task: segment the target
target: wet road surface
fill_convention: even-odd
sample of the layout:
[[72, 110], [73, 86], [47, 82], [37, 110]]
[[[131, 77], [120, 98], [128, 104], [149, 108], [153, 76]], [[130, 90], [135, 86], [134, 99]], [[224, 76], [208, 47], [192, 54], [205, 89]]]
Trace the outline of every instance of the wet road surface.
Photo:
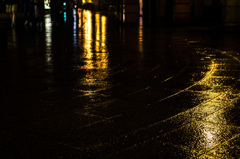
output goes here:
[[45, 158], [165, 158], [240, 158], [240, 129], [239, 116], [240, 82], [239, 78], [240, 60], [238, 42], [238, 32], [224, 31], [205, 28], [145, 28], [141, 26], [119, 26], [112, 18], [100, 13], [83, 10], [73, 13], [74, 17], [70, 18], [65, 12], [60, 26], [51, 26], [50, 16], [46, 13], [44, 26], [40, 28], [26, 28], [19, 22], [15, 28], [9, 28], [8, 23], [1, 23], [1, 43], [0, 64], [1, 74], [0, 83], [1, 91], [0, 102], [1, 108], [0, 113], [0, 155], [5, 158]]

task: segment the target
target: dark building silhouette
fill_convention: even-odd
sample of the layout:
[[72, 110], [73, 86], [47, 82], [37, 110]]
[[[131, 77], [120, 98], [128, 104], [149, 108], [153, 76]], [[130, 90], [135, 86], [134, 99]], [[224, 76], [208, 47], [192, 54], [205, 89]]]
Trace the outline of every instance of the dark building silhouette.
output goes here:
[[[240, 25], [240, 0], [72, 0], [76, 5], [81, 8], [85, 5], [85, 9], [93, 9], [106, 11], [113, 12], [117, 15], [120, 22], [123, 23], [139, 23], [140, 16], [145, 25], [181, 25], [179, 24], [190, 25], [200, 24], [207, 25], [212, 24], [226, 26], [233, 26]], [[0, 11], [1, 13], [5, 12], [5, 0], [0, 0]], [[19, 12], [23, 12], [21, 0], [19, 2]], [[96, 7], [86, 7], [88, 3]]]
[[[120, 20], [126, 23], [137, 23], [139, 18], [139, 12], [141, 8], [144, 14], [142, 14], [144, 23], [148, 25], [161, 24], [202, 24], [207, 25], [211, 24], [231, 26], [232, 25], [240, 25], [240, 15], [239, 11], [240, 7], [240, 1], [236, 0], [230, 0], [232, 1], [224, 0], [118, 0], [117, 7], [121, 9], [118, 11], [120, 16]], [[141, 7], [140, 3], [142, 3], [142, 9]]]

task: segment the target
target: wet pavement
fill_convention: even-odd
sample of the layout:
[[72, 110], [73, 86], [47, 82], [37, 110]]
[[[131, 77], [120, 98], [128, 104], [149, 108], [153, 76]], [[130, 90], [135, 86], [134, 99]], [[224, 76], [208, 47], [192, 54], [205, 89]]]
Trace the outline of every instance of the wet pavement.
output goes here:
[[80, 10], [73, 13], [73, 17], [64, 12], [60, 26], [52, 26], [49, 13], [45, 17], [45, 23], [43, 27], [24, 27], [22, 21], [18, 22], [15, 28], [10, 28], [8, 21], [1, 21], [0, 28], [0, 37], [1, 47], [0, 58], [1, 72], [0, 85], [1, 89], [0, 104], [0, 153], [2, 158], [46, 159], [68, 158], [72, 159], [83, 158], [161, 158], [165, 159], [186, 158], [240, 158], [240, 124], [239, 120], [240, 82], [239, 78], [240, 60], [239, 32], [237, 28], [205, 27], [169, 27], [147, 28], [141, 25], [137, 26], [119, 26], [113, 17], [102, 13]]

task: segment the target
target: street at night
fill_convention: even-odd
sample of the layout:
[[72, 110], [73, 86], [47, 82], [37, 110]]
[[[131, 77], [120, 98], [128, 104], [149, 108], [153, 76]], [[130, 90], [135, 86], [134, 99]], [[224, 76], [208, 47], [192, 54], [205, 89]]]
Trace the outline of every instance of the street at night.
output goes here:
[[237, 27], [197, 26], [145, 27], [140, 21], [139, 25], [123, 25], [118, 23], [114, 16], [102, 12], [79, 9], [73, 9], [73, 16], [64, 13], [61, 22], [57, 27], [52, 25], [49, 12], [45, 15], [43, 27], [25, 27], [21, 19], [17, 19], [16, 26], [12, 29], [9, 20], [0, 20], [0, 40], [1, 44], [0, 59], [0, 69], [1, 73], [0, 84], [1, 91], [0, 102], [0, 158], [7, 159], [56, 159], [119, 158], [130, 159], [141, 158], [177, 159], [184, 158], [213, 158], [220, 159], [240, 158], [240, 124], [239, 120], [240, 108], [240, 53], [240, 31]]

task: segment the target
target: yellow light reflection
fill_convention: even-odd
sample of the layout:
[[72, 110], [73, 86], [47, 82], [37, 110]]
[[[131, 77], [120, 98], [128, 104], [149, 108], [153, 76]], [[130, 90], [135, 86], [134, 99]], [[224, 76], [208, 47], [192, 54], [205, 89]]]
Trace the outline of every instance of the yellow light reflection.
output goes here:
[[100, 35], [101, 37], [100, 32], [100, 28], [101, 30], [100, 25], [100, 14], [96, 14], [95, 17], [95, 23], [96, 21], [95, 25], [96, 35], [96, 39], [95, 48], [96, 52], [99, 52], [100, 50]]
[[102, 29], [101, 27], [102, 30], [101, 35], [102, 36], [101, 40], [102, 40], [101, 44], [102, 48], [102, 52], [106, 52], [108, 50], [105, 48], [106, 44], [106, 26], [107, 20], [105, 16], [102, 16], [101, 18], [102, 26], [101, 24]]
[[[233, 87], [230, 85], [225, 85], [222, 81], [227, 81], [227, 78], [231, 77], [221, 76], [221, 68], [224, 64], [219, 60], [214, 59], [214, 55], [212, 58], [208, 53], [207, 48], [206, 48], [202, 50], [200, 49], [196, 49], [198, 54], [206, 55], [205, 59], [209, 59], [213, 62], [207, 67], [206, 67], [209, 71], [206, 73], [204, 78], [199, 82], [198, 81], [198, 86], [201, 86], [203, 88], [210, 88], [206, 90], [199, 91], [200, 93], [196, 99], [203, 102], [193, 109], [192, 113], [191, 118], [194, 117], [194, 122], [189, 125], [189, 129], [193, 129], [193, 134], [199, 133], [196, 137], [198, 141], [198, 145], [195, 141], [189, 146], [198, 151], [190, 151], [194, 154], [189, 154], [189, 156], [194, 156], [194, 157], [198, 156], [200, 158], [204, 158], [209, 155], [202, 152], [211, 152], [215, 151], [214, 148], [221, 144], [226, 140], [225, 136], [232, 136], [230, 135], [232, 132], [231, 127], [227, 126], [227, 120], [225, 116], [228, 110], [232, 109], [239, 99], [239, 97], [235, 98], [232, 98], [233, 94]], [[222, 151], [228, 151], [223, 149]]]
[[126, 10], [125, 6], [126, 8], [125, 4], [125, 0], [123, 0], [122, 4], [123, 2], [122, 8], [123, 6], [122, 11], [123, 9], [122, 13], [123, 11], [122, 15], [123, 14], [122, 16], [123, 20], [122, 18], [123, 24], [125, 22], [126, 18]]
[[139, 15], [142, 16], [143, 14], [143, 0], [139, 0], [139, 7], [140, 7], [139, 11]]
[[82, 0], [82, 4], [89, 3], [93, 3], [93, 0]]
[[139, 26], [139, 33], [138, 42], [138, 46], [139, 48], [138, 49], [141, 54], [143, 53], [143, 28], [142, 17], [140, 17]]
[[83, 37], [82, 44], [83, 50], [84, 50], [82, 59], [83, 59], [84, 65], [78, 67], [82, 70], [87, 70], [84, 78], [80, 79], [81, 85], [85, 86], [85, 90], [78, 90], [84, 94], [82, 95], [92, 98], [97, 95], [99, 91], [107, 89], [110, 85], [108, 80], [106, 80], [109, 75], [108, 65], [109, 61], [109, 54], [106, 46], [106, 31], [107, 19], [105, 16], [101, 15], [98, 13], [93, 14], [91, 11], [83, 10], [81, 17], [83, 19], [79, 19], [79, 21], [82, 21], [81, 30], [83, 31], [79, 33], [82, 34], [82, 39]]
[[93, 54], [92, 55], [91, 48], [92, 50], [91, 44], [93, 40], [92, 39], [92, 13], [90, 11], [86, 10], [84, 10], [83, 13], [84, 33], [84, 55], [83, 55], [86, 59], [86, 65], [83, 67], [86, 69], [93, 69], [94, 67], [92, 58]]

